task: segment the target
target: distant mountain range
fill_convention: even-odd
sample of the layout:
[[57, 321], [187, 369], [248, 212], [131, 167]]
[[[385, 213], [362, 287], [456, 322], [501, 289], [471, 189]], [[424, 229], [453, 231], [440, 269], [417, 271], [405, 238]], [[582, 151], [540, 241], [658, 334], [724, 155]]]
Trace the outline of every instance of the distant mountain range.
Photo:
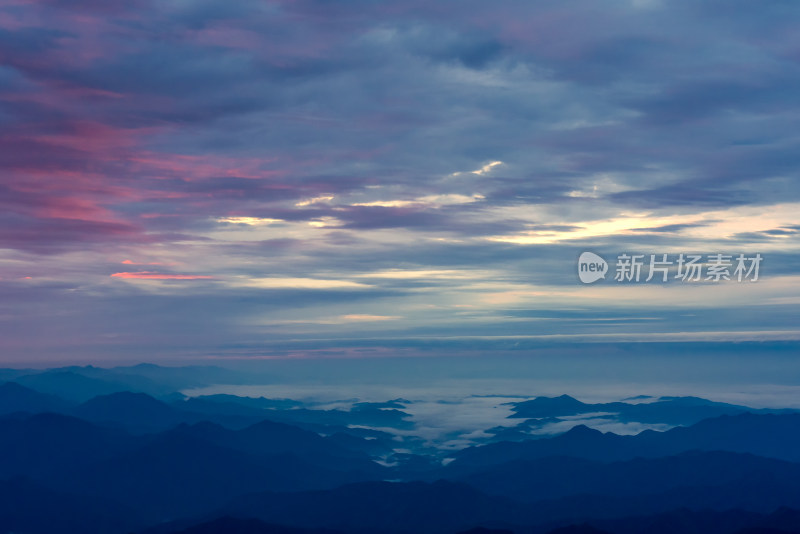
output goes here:
[[[555, 436], [528, 434], [519, 426], [513, 441], [498, 441], [446, 452], [426, 447], [406, 449], [417, 428], [411, 413], [414, 401], [353, 402], [351, 408], [324, 409], [295, 400], [216, 395], [187, 399], [174, 387], [207, 379], [214, 373], [204, 368], [192, 368], [183, 379], [177, 371], [148, 365], [108, 371], [96, 368], [73, 368], [40, 372], [0, 371], [7, 381], [0, 384], [0, 532], [38, 534], [85, 532], [91, 534], [367, 534], [551, 534], [659, 534], [663, 533], [714, 534], [800, 533], [800, 414], [790, 410], [757, 410], [695, 398], [634, 399], [619, 403], [585, 404], [569, 396], [537, 398], [512, 404], [513, 417], [523, 421], [568, 420], [594, 413], [612, 414], [620, 420], [663, 424], [669, 430], [626, 435], [599, 432], [581, 424]], [[100, 393], [84, 399], [88, 390]]]
[[519, 459], [533, 459], [559, 455], [602, 461], [617, 461], [635, 458], [639, 456], [650, 457], [664, 456], [690, 450], [724, 450], [749, 453], [792, 461], [800, 461], [800, 414], [764, 414], [744, 413], [736, 416], [722, 416], [704, 420], [689, 427], [677, 427], [664, 432], [648, 430], [632, 436], [622, 436], [610, 433], [605, 433], [580, 425], [554, 438], [533, 440], [521, 442], [503, 442], [468, 448], [456, 453], [455, 459], [449, 467], [454, 471], [483, 466], [500, 464]]
[[562, 395], [558, 397], [540, 397], [530, 400], [513, 403], [514, 418], [543, 418], [572, 416], [591, 413], [615, 413], [622, 422], [662, 423], [676, 425], [690, 424], [711, 417], [757, 411], [764, 413], [786, 412], [790, 410], [754, 410], [748, 407], [711, 401], [696, 397], [664, 397], [654, 398], [643, 396], [630, 400], [634, 402], [584, 403], [568, 395]]

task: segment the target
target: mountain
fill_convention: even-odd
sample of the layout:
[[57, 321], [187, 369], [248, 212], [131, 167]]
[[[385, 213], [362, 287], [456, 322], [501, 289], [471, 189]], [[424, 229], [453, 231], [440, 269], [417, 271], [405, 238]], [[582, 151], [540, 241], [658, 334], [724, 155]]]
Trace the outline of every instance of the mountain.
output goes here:
[[231, 428], [244, 428], [259, 422], [271, 413], [264, 410], [254, 410], [248, 415], [232, 413], [228, 414], [218, 412], [204, 413], [191, 410], [192, 405], [182, 400], [168, 404], [142, 392], [121, 391], [94, 397], [76, 407], [70, 412], [76, 416], [106, 426], [121, 428], [136, 434], [161, 432], [183, 423], [192, 424], [204, 421], [213, 422]]
[[682, 509], [696, 518], [712, 513], [716, 515], [738, 510], [726, 524], [732, 528], [718, 530], [729, 534], [741, 528], [767, 524], [764, 514], [786, 503], [800, 503], [800, 481], [788, 474], [782, 477], [767, 473], [754, 472], [713, 486], [693, 485], [678, 485], [668, 490], [646, 495], [632, 492], [624, 497], [603, 493], [579, 494], [524, 503], [505, 497], [491, 496], [467, 485], [448, 481], [399, 483], [369, 482], [348, 485], [324, 491], [281, 493], [261, 493], [240, 497], [221, 510], [217, 514], [257, 518], [267, 522], [306, 528], [334, 528], [346, 531], [423, 533], [454, 532], [478, 526], [522, 532], [546, 533], [555, 528], [586, 524], [582, 531], [590, 532], [589, 527], [614, 533], [625, 532], [624, 525], [638, 525], [627, 532], [649, 533], [645, 518], [655, 518], [672, 527], [672, 532], [685, 532], [674, 524]]
[[373, 473], [377, 476], [380, 468], [367, 454], [344, 447], [340, 444], [340, 440], [321, 436], [313, 432], [289, 425], [266, 420], [262, 421], [240, 430], [231, 430], [216, 424], [204, 422], [193, 425], [184, 425], [174, 430], [188, 436], [234, 450], [255, 455], [290, 453], [305, 458], [308, 462], [336, 470], [361, 470]]
[[258, 458], [209, 443], [178, 432], [169, 432], [158, 436], [153, 441], [128, 453], [107, 459], [83, 470], [79, 479], [62, 481], [62, 488], [71, 488], [94, 495], [101, 495], [126, 503], [147, 514], [150, 519], [166, 519], [178, 516], [199, 514], [241, 494], [269, 489], [281, 491], [303, 489], [306, 481], [313, 487], [333, 486], [342, 481], [290, 455]]
[[6, 382], [15, 381], [18, 377], [36, 373], [37, 371], [33, 369], [20, 369], [0, 368], [0, 382]]
[[[153, 519], [195, 514], [216, 506], [245, 493], [269, 490], [281, 491], [331, 488], [347, 483], [385, 477], [388, 471], [361, 453], [348, 450], [321, 436], [280, 423], [264, 422], [242, 431], [229, 430], [214, 424], [180, 425], [169, 431], [137, 437], [118, 429], [103, 427], [69, 416], [54, 414], [39, 414], [31, 416], [0, 418], [0, 477], [25, 476], [56, 490], [125, 502]], [[151, 400], [144, 399], [145, 406], [151, 406]]]
[[50, 413], [46, 413], [19, 418], [0, 418], [0, 477], [23, 476], [44, 479], [70, 472], [79, 471], [97, 462], [131, 450], [139, 445], [139, 441], [123, 432], [99, 427], [88, 422], [69, 416]]
[[454, 461], [447, 466], [447, 473], [448, 478], [474, 470], [481, 470], [486, 467], [505, 463], [514, 460], [531, 460], [554, 456], [565, 456], [600, 461], [617, 461], [642, 456], [643, 446], [639, 446], [638, 442], [632, 438], [590, 429], [584, 425], [579, 425], [563, 434], [554, 437], [518, 442], [500, 442], [466, 448], [454, 454]]
[[53, 370], [17, 377], [15, 382], [40, 392], [53, 395], [76, 402], [83, 402], [99, 395], [105, 395], [130, 389], [124, 382], [88, 377], [73, 371]]
[[[202, 513], [240, 495], [262, 491], [292, 491], [333, 488], [343, 484], [379, 477], [387, 471], [367, 458], [345, 450], [338, 451], [344, 456], [335, 456], [317, 442], [323, 438], [289, 427], [269, 423], [248, 431], [231, 431], [209, 423], [194, 425], [181, 425], [169, 431], [142, 438], [139, 446], [120, 454], [112, 455], [84, 467], [72, 476], [48, 480], [55, 488], [76, 490], [91, 495], [105, 496], [133, 506], [154, 520]], [[264, 449], [271, 435], [275, 437], [274, 443]]]
[[421, 482], [402, 483], [382, 482], [367, 482], [347, 485], [328, 491], [281, 493], [272, 492], [249, 495], [238, 499], [222, 509], [221, 513], [242, 517], [253, 517], [269, 522], [309, 528], [326, 527], [349, 531], [390, 532], [455, 532], [479, 526], [501, 528], [510, 523], [523, 524], [530, 523], [532, 518], [525, 505], [505, 498], [488, 496], [464, 484], [442, 481], [429, 484]]
[[134, 393], [125, 391], [95, 397], [78, 406], [72, 411], [73, 415], [95, 423], [121, 427], [136, 432], [153, 432], [168, 429], [188, 419], [196, 419], [196, 416], [189, 416], [176, 411], [166, 404], [144, 393]]
[[679, 509], [659, 514], [634, 516], [607, 520], [590, 520], [589, 523], [594, 527], [617, 534], [765, 534], [800, 534], [800, 511], [793, 509], [782, 507], [769, 514], [759, 514], [738, 510], [728, 510], [724, 511]]
[[[129, 384], [131, 388], [150, 393], [155, 395], [192, 388], [199, 388], [219, 384], [244, 384], [251, 383], [255, 376], [251, 373], [247, 373], [212, 365], [196, 365], [173, 367], [158, 365], [150, 363], [142, 363], [132, 366], [120, 366], [107, 369], [89, 366], [81, 368], [89, 376], [94, 376], [105, 379], [111, 379]], [[143, 389], [153, 385], [157, 386], [154, 392]], [[257, 375], [258, 379], [262, 380], [270, 378], [262, 375]]]
[[[350, 410], [333, 409], [329, 410], [304, 408], [301, 403], [284, 399], [249, 398], [230, 395], [210, 395], [175, 400], [169, 404], [177, 410], [194, 413], [200, 419], [218, 422], [229, 428], [243, 428], [263, 419], [281, 422], [316, 432], [327, 434], [339, 433], [359, 437], [366, 431], [360, 426], [412, 430], [415, 424], [410, 420], [410, 414], [395, 408], [386, 409], [374, 403], [359, 403]], [[381, 433], [374, 431], [368, 431], [377, 436]], [[383, 447], [385, 453], [387, 448]]]
[[380, 431], [374, 431], [370, 429], [339, 427], [334, 427], [325, 429], [334, 432], [326, 437], [332, 443], [349, 450], [360, 451], [371, 456], [378, 457], [390, 455], [397, 444], [392, 435], [388, 433]]
[[72, 406], [68, 402], [56, 396], [42, 393], [21, 385], [15, 382], [8, 382], [0, 384], [0, 415], [10, 414], [17, 412], [37, 413], [48, 412], [63, 412], [68, 410]]
[[[681, 486], [659, 493], [622, 496], [614, 496], [603, 493], [571, 495], [554, 499], [539, 500], [528, 504], [527, 510], [535, 524], [572, 523], [585, 522], [589, 519], [606, 520], [636, 516], [652, 516], [669, 513], [678, 510], [700, 511], [711, 510], [722, 512], [728, 510], [737, 510], [755, 513], [767, 513], [781, 506], [793, 506], [800, 501], [800, 493], [797, 482], [777, 479], [768, 475], [754, 474], [735, 481], [716, 486]], [[605, 529], [615, 532], [614, 528]]]
[[190, 397], [175, 403], [177, 408], [206, 413], [218, 413], [244, 415], [251, 415], [255, 414], [262, 415], [265, 410], [298, 408], [302, 406], [300, 402], [288, 399], [270, 399], [262, 397], [242, 397], [226, 394], [209, 395]]
[[692, 450], [721, 450], [747, 453], [793, 461], [800, 461], [800, 414], [758, 414], [745, 413], [734, 416], [726, 416], [705, 420], [688, 427], [677, 427], [665, 432], [645, 431], [635, 436], [622, 436], [610, 433], [605, 433], [580, 425], [557, 437], [519, 442], [501, 442], [465, 449], [455, 454], [455, 459], [448, 467], [451, 472], [463, 472], [518, 459], [529, 460], [551, 456], [568, 456], [600, 461], [619, 461], [638, 457], [654, 457], [671, 455]]
[[[258, 417], [216, 413], [208, 418], [255, 423], [231, 427], [205, 420], [207, 414], [176, 408], [186, 401], [167, 403], [143, 393], [126, 391], [100, 395], [69, 409], [71, 414], [14, 412], [0, 417], [0, 499], [6, 493], [9, 506], [0, 508], [0, 532], [82, 532], [116, 534], [146, 527], [151, 534], [185, 532], [297, 533], [330, 529], [344, 534], [387, 533], [453, 534], [460, 531], [487, 534], [493, 530], [527, 534], [604, 531], [616, 534], [683, 532], [734, 534], [743, 529], [793, 529], [795, 515], [787, 510], [780, 520], [762, 514], [800, 502], [800, 414], [741, 413], [713, 418], [664, 432], [646, 431], [634, 436], [620, 436], [579, 426], [557, 437], [519, 442], [502, 442], [455, 452], [453, 461], [442, 468], [440, 456], [399, 450], [379, 456], [394, 467], [380, 466], [367, 452], [406, 445], [386, 434], [351, 423], [371, 420], [410, 424], [401, 401], [356, 404], [351, 411], [291, 408], [269, 399], [246, 399], [239, 404], [225, 397], [208, 401], [254, 411]], [[69, 402], [8, 382], [0, 386], [0, 400], [43, 409], [48, 404]], [[537, 403], [542, 410], [573, 409], [581, 402], [564, 395]], [[282, 421], [263, 419], [263, 415], [301, 419], [304, 428]], [[35, 503], [49, 498], [41, 513], [55, 515], [37, 518]], [[674, 402], [692, 405], [700, 400], [683, 398]]]
[[572, 416], [594, 413], [609, 413], [622, 422], [635, 422], [655, 424], [682, 425], [690, 425], [705, 419], [728, 415], [736, 415], [744, 413], [786, 413], [794, 410], [755, 410], [749, 407], [711, 401], [697, 397], [663, 397], [650, 402], [636, 402], [584, 403], [567, 395], [556, 397], [539, 397], [526, 401], [512, 403], [514, 414], [510, 417], [530, 419], [543, 419]]
[[110, 534], [124, 532], [129, 532], [142, 526], [134, 511], [106, 499], [59, 492], [48, 489], [23, 478], [16, 478], [9, 480], [0, 480], [0, 532], [10, 533], [15, 532], [30, 534], [73, 534], [77, 532], [88, 534]]
[[166, 367], [147, 363], [132, 366], [107, 368], [92, 366], [72, 366], [43, 370], [29, 370], [23, 371], [0, 369], [0, 379], [15, 381], [39, 391], [56, 394], [64, 398], [82, 402], [95, 396], [124, 391], [133, 391], [161, 397], [186, 389], [203, 387], [221, 383], [228, 384], [246, 384], [253, 380], [254, 375], [213, 366]]
[[661, 455], [680, 449], [723, 450], [738, 452], [746, 452], [762, 456], [784, 459], [790, 461], [800, 461], [800, 414], [756, 414], [746, 413], [736, 416], [725, 416], [704, 420], [690, 427], [677, 427], [662, 434], [651, 431], [646, 431], [634, 437], [645, 445], [651, 443], [654, 449], [661, 447]]
[[[800, 464], [739, 453], [691, 451], [674, 456], [655, 458], [638, 458], [622, 462], [606, 463], [567, 457], [550, 457], [533, 460], [515, 460], [455, 479], [466, 483], [488, 494], [528, 501], [551, 499], [572, 495], [591, 494], [609, 497], [630, 497], [667, 492], [682, 487], [717, 487], [752, 478], [755, 474], [771, 481], [771, 487], [761, 488], [762, 493], [753, 500], [753, 504], [765, 502], [769, 505], [791, 504], [786, 500], [786, 495], [800, 494]], [[770, 489], [782, 487], [781, 493], [770, 494]]]
[[[317, 433], [288, 424], [268, 421], [269, 417], [282, 417], [291, 421], [283, 413], [298, 410], [278, 410], [259, 408], [231, 403], [204, 403], [213, 406], [233, 406], [233, 410], [211, 410], [205, 413], [192, 410], [204, 408], [205, 404], [182, 400], [168, 404], [143, 393], [136, 393], [124, 391], [92, 398], [71, 410], [72, 415], [105, 426], [120, 428], [135, 434], [163, 432], [181, 424], [214, 423], [205, 427], [209, 434], [201, 437], [205, 439], [219, 440], [220, 445], [232, 445], [241, 450], [257, 450], [261, 452], [281, 452], [292, 451], [296, 453], [344, 457], [367, 457], [366, 450], [384, 453], [387, 449], [385, 441], [369, 440], [357, 436], [364, 431], [323, 425], [321, 430], [331, 434], [337, 434], [336, 438], [323, 438]], [[221, 427], [243, 431], [241, 435], [223, 432]], [[249, 399], [261, 404], [272, 403], [267, 399]], [[212, 432], [213, 425], [220, 427]]]
[[590, 404], [586, 404], [566, 394], [556, 397], [540, 397], [527, 401], [512, 403], [514, 413], [513, 417], [528, 418], [546, 418], [553, 417], [568, 416], [595, 411], [602, 411], [592, 409]]

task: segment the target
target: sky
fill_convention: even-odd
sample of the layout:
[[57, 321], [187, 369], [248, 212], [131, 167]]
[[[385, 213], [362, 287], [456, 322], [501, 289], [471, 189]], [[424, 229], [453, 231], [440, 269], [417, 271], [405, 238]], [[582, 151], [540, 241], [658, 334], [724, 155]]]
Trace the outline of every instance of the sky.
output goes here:
[[[778, 360], [799, 353], [800, 329], [800, 2], [724, 0], [405, 1], [4, 0], [0, 12], [0, 364], [85, 363], [361, 359], [402, 357], [528, 355], [547, 350], [566, 357], [589, 345], [602, 354], [628, 344], [645, 347], [690, 343], [696, 353], [717, 353], [725, 343], [738, 357], [750, 347], [772, 347]], [[622, 254], [676, 258], [681, 254], [762, 257], [758, 279], [684, 281], [673, 264], [667, 281], [615, 281], [615, 262]], [[578, 278], [578, 257], [589, 250], [609, 264], [606, 277], [588, 285]]]

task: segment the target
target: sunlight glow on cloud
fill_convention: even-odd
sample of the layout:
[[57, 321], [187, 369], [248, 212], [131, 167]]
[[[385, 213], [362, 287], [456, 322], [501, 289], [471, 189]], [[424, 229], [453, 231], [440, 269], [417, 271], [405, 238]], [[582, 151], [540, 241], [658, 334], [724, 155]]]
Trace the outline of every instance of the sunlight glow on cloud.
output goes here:
[[282, 219], [236, 216], [233, 217], [223, 217], [215, 219], [217, 222], [235, 224], [239, 224], [253, 226], [258, 226], [267, 225], [284, 222]]
[[[480, 176], [490, 173], [496, 166], [504, 165], [504, 162], [500, 161], [493, 161], [489, 163], [476, 170], [468, 171], [468, 174], [472, 174]], [[465, 174], [465, 172], [460, 171], [458, 172], [454, 172], [449, 176], [459, 176]]]
[[503, 165], [503, 161], [494, 161], [485, 165], [477, 170], [471, 171], [472, 174], [483, 175], [489, 173], [495, 166]]
[[555, 221], [550, 224], [566, 226], [576, 225], [581, 227], [567, 230], [530, 230], [511, 235], [491, 236], [486, 239], [493, 241], [524, 245], [556, 243], [565, 241], [619, 235], [633, 235], [636, 231], [653, 230], [670, 226], [686, 226], [679, 231], [687, 236], [719, 241], [739, 233], [748, 232], [766, 231], [797, 224], [797, 213], [800, 213], [800, 203], [789, 203], [753, 208], [732, 208], [724, 210], [716, 210], [680, 215], [664, 215], [658, 212], [629, 213], [612, 219], [589, 220], [584, 219]]
[[295, 203], [295, 207], [303, 207], [315, 204], [321, 203], [325, 203], [333, 200], [335, 196], [331, 195], [327, 195], [325, 196], [321, 196], [312, 198]]
[[345, 280], [305, 278], [286, 277], [266, 277], [262, 278], [257, 278], [237, 279], [229, 280], [228, 284], [233, 287], [245, 287], [270, 289], [366, 289], [372, 287], [371, 285]]
[[483, 200], [485, 197], [479, 194], [475, 194], [471, 196], [456, 194], [443, 194], [441, 195], [431, 195], [409, 200], [396, 200], [376, 201], [356, 203], [351, 204], [352, 206], [375, 207], [396, 207], [400, 208], [407, 207], [422, 207], [427, 206], [436, 207], [448, 205], [467, 204]]
[[399, 316], [386, 316], [380, 315], [358, 314], [349, 314], [340, 316], [341, 319], [348, 322], [360, 322], [383, 321], [388, 321], [400, 319], [403, 317]]
[[733, 307], [740, 306], [752, 307], [772, 304], [772, 299], [800, 299], [800, 276], [771, 276], [766, 274], [757, 282], [693, 283], [673, 282], [667, 283], [644, 283], [621, 286], [612, 281], [598, 285], [588, 286], [577, 283], [571, 286], [550, 286], [519, 283], [477, 282], [461, 287], [461, 291], [475, 293], [484, 306], [505, 306], [540, 305], [569, 307], [574, 306], [598, 306], [610, 308], [622, 308], [683, 307], [688, 305], [700, 309], [713, 308], [719, 306]]
[[320, 228], [335, 227], [342, 226], [343, 222], [335, 217], [323, 217], [318, 219], [309, 221], [308, 224], [313, 227]]

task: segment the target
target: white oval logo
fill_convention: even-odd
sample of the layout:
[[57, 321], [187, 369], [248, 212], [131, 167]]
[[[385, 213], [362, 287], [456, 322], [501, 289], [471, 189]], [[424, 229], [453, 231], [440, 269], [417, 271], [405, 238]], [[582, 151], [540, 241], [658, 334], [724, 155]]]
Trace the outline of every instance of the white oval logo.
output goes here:
[[607, 262], [597, 254], [588, 251], [581, 254], [578, 261], [578, 275], [582, 283], [589, 284], [595, 282], [601, 278], [605, 278], [608, 268]]

